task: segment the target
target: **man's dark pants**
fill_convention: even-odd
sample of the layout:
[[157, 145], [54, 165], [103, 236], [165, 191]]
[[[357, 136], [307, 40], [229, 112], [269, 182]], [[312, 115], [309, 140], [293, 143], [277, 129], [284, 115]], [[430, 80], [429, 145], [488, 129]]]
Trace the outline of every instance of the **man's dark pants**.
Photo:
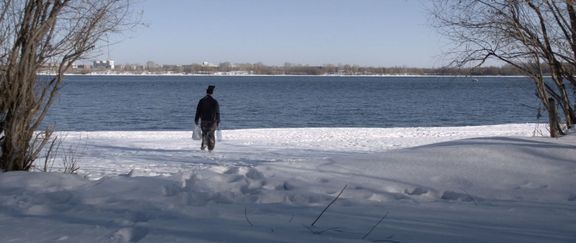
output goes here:
[[217, 123], [215, 122], [203, 121], [201, 122], [202, 138], [202, 142], [201, 149], [203, 149], [208, 146], [208, 150], [211, 151], [214, 149], [215, 143], [216, 141], [215, 136], [215, 132], [217, 128]]

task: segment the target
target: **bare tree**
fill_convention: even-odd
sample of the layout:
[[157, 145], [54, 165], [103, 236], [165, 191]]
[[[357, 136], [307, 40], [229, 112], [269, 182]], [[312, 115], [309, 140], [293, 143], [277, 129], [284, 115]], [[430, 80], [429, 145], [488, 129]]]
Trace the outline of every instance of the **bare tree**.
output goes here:
[[[4, 113], [3, 128], [5, 135], [4, 141], [1, 145], [0, 169], [4, 171], [19, 170], [29, 170], [42, 149], [50, 140], [53, 129], [48, 128], [41, 132], [37, 132], [41, 125], [61, 86], [65, 72], [76, 61], [84, 57], [93, 50], [107, 34], [116, 32], [136, 23], [129, 0], [0, 0], [0, 113]], [[48, 77], [37, 77], [38, 70], [46, 66], [53, 66], [55, 74]]]
[[[573, 0], [543, 0], [539, 1], [527, 0], [435, 0], [433, 12], [436, 27], [456, 44], [452, 56], [454, 66], [480, 66], [490, 59], [495, 59], [516, 67], [534, 81], [538, 97], [545, 108], [550, 112], [550, 135], [554, 137], [563, 134], [553, 104], [558, 104], [566, 126], [570, 129], [574, 124], [576, 118], [565, 80], [571, 85], [576, 93], [576, 80], [574, 76], [576, 68], [576, 14]], [[544, 70], [549, 70], [552, 82], [546, 82]]]

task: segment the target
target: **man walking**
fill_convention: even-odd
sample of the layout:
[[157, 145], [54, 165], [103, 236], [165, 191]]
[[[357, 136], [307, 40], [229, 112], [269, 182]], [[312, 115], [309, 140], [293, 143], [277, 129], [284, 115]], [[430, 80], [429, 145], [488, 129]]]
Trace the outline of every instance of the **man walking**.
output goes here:
[[219, 105], [218, 101], [212, 97], [213, 92], [215, 87], [214, 85], [209, 85], [206, 91], [206, 96], [201, 99], [198, 103], [196, 111], [195, 120], [196, 126], [200, 122], [202, 133], [202, 139], [201, 150], [204, 150], [207, 146], [209, 151], [213, 151], [215, 144], [215, 132], [218, 127], [220, 122], [220, 118]]

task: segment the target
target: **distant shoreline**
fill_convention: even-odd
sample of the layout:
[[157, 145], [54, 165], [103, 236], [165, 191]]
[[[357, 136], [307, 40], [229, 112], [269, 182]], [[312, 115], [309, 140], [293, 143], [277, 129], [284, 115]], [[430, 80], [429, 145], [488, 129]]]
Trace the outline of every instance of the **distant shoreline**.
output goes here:
[[[66, 73], [65, 76], [113, 76], [126, 77], [137, 76], [160, 77], [350, 77], [383, 78], [397, 78], [412, 77], [416, 78], [420, 77], [424, 78], [431, 77], [476, 77], [480, 78], [484, 77], [491, 78], [495, 77], [502, 78], [522, 78], [527, 76], [517, 75], [437, 75], [429, 74], [431, 75], [407, 74], [396, 74], [374, 75], [304, 75], [286, 74], [282, 75], [274, 74], [234, 74], [197, 74], [175, 73], [167, 73], [163, 74], [159, 73], [143, 73], [139, 74], [131, 73], [92, 73], [82, 74]], [[53, 73], [37, 73], [37, 75], [44, 76], [49, 76], [56, 75]]]

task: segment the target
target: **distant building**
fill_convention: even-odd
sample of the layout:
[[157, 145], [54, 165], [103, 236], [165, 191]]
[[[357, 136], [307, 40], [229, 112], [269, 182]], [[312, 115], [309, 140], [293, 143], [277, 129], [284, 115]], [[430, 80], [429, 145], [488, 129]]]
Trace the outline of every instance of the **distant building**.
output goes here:
[[112, 70], [115, 68], [114, 61], [112, 60], [98, 60], [93, 62], [93, 68], [98, 69], [108, 69]]
[[207, 67], [218, 67], [218, 65], [210, 63], [206, 61], [205, 60], [202, 64], [202, 66]]
[[91, 69], [91, 66], [88, 64], [80, 64], [76, 65], [75, 69], [82, 69], [84, 70]]

